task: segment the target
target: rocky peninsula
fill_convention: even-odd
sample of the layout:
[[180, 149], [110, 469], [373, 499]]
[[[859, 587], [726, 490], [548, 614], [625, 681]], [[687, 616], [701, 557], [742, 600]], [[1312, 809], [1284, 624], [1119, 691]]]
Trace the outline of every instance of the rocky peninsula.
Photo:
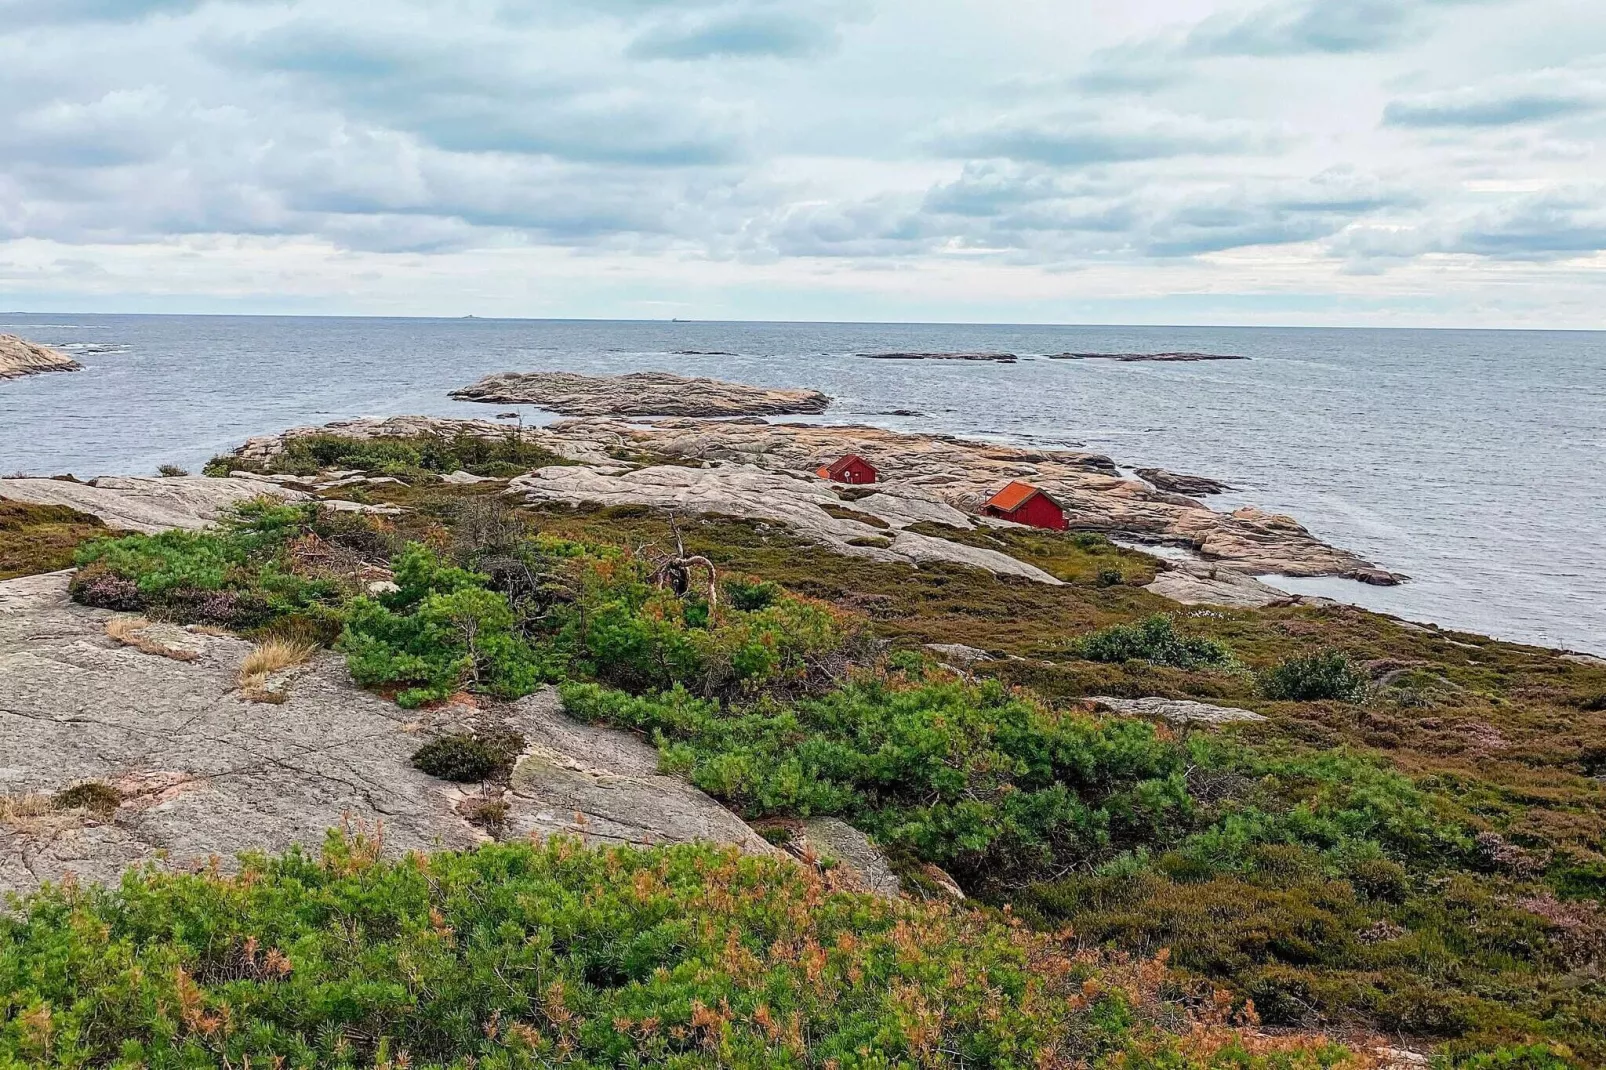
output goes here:
[[450, 394], [454, 399], [501, 404], [530, 404], [559, 414], [579, 416], [651, 416], [718, 417], [814, 414], [824, 413], [832, 399], [817, 390], [765, 388], [700, 377], [686, 377], [664, 372], [643, 372], [612, 376], [596, 376], [564, 372], [519, 373], [509, 372], [490, 376]]
[[0, 381], [47, 372], [77, 371], [82, 369], [82, 365], [58, 350], [33, 343], [14, 335], [0, 333]]
[[[1386, 586], [1402, 579], [1350, 552], [1324, 544], [1292, 518], [1246, 506], [1229, 513], [1216, 512], [1195, 499], [1122, 477], [1114, 461], [1100, 454], [1067, 450], [1035, 450], [965, 440], [951, 436], [892, 432], [877, 427], [772, 423], [757, 419], [711, 420], [664, 418], [645, 423], [598, 419], [570, 420], [523, 432], [526, 442], [591, 468], [586, 472], [543, 470], [518, 484], [525, 493], [572, 501], [586, 500], [664, 506], [676, 495], [705, 502], [705, 511], [766, 517], [783, 501], [814, 497], [830, 487], [812, 476], [816, 468], [846, 453], [858, 453], [880, 469], [879, 499], [911, 517], [908, 524], [937, 518], [920, 514], [934, 503], [953, 526], [970, 527], [980, 503], [1011, 480], [1027, 480], [1048, 491], [1064, 507], [1072, 527], [1190, 549], [1226, 573], [1348, 577]], [[259, 463], [277, 456], [294, 438], [323, 433], [362, 438], [404, 437], [421, 433], [504, 438], [509, 430], [492, 422], [400, 417], [300, 428], [247, 441], [236, 455]], [[704, 464], [707, 470], [647, 475], [617, 458], [634, 454]], [[843, 529], [837, 542], [876, 537], [877, 533]], [[852, 547], [868, 556], [894, 547], [873, 544]]]

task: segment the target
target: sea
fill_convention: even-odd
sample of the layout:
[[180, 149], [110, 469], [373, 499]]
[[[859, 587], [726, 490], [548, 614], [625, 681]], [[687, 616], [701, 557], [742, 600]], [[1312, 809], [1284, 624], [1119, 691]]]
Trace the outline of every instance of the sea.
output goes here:
[[[1108, 454], [1126, 469], [1151, 466], [1223, 479], [1235, 489], [1209, 501], [1222, 510], [1248, 503], [1292, 515], [1322, 538], [1412, 578], [1397, 588], [1376, 588], [1341, 579], [1269, 579], [1284, 589], [1338, 599], [1417, 621], [1549, 647], [1606, 655], [1606, 333], [1432, 330], [599, 321], [0, 314], [0, 330], [67, 350], [86, 367], [81, 373], [41, 375], [0, 383], [0, 474], [142, 474], [171, 463], [192, 470], [251, 435], [350, 417], [411, 413], [486, 418], [511, 408], [451, 401], [448, 391], [500, 370], [564, 370], [593, 373], [663, 370], [768, 385], [818, 388], [837, 399], [822, 422], [849, 422], [1047, 447], [1084, 448]], [[1179, 363], [1050, 360], [1055, 352], [1163, 352], [1234, 354], [1250, 360]], [[859, 354], [885, 351], [1018, 353], [1018, 363], [869, 360]], [[525, 408], [526, 423], [556, 418]]]

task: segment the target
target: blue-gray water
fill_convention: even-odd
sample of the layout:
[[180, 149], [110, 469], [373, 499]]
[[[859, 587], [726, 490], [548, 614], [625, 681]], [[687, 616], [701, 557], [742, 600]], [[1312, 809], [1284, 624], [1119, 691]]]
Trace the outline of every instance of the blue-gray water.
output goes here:
[[[827, 419], [1097, 449], [1127, 466], [1152, 465], [1222, 478], [1242, 489], [1212, 502], [1218, 509], [1247, 502], [1294, 515], [1322, 537], [1415, 578], [1400, 588], [1375, 590], [1345, 581], [1277, 581], [1289, 589], [1328, 594], [1406, 617], [1508, 638], [1606, 653], [1606, 333], [1361, 330], [777, 324], [0, 315], [0, 331], [71, 348], [87, 370], [0, 383], [0, 473], [148, 473], [164, 462], [193, 467], [253, 434], [352, 416], [403, 413], [486, 416], [502, 409], [448, 401], [445, 392], [495, 370], [560, 369], [595, 372], [661, 369], [767, 384], [819, 387], [839, 399]], [[1017, 352], [1201, 350], [1249, 355], [1253, 361], [1172, 364], [1024, 360], [1018, 364], [869, 361], [853, 354], [890, 349]], [[676, 356], [686, 349], [730, 351], [740, 356]], [[924, 417], [878, 416], [895, 408], [920, 410]]]

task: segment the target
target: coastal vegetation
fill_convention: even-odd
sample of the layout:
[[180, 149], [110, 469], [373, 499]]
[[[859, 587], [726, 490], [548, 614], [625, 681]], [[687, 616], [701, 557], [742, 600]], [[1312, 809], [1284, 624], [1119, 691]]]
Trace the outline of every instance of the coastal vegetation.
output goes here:
[[329, 434], [300, 435], [287, 440], [285, 450], [264, 463], [230, 455], [215, 457], [205, 465], [204, 474], [220, 478], [236, 471], [309, 477], [326, 470], [356, 470], [408, 480], [462, 471], [484, 477], [515, 476], [536, 467], [571, 463], [523, 437], [516, 428], [509, 428], [504, 436], [422, 434], [361, 439]]
[[[337, 648], [360, 683], [416, 706], [468, 691], [494, 701], [558, 682], [571, 715], [638, 731], [659, 746], [662, 763], [753, 821], [839, 816], [874, 837], [917, 890], [923, 866], [940, 865], [978, 902], [970, 907], [834, 898], [807, 869], [687, 848], [626, 853], [515, 845], [391, 864], [338, 842], [324, 859], [256, 860], [243, 877], [136, 875], [118, 892], [50, 892], [0, 931], [0, 964], [30, 996], [1, 1012], [0, 1050], [23, 1064], [46, 1038], [58, 1066], [94, 1063], [114, 1035], [130, 1044], [129, 1065], [284, 1056], [290, 1065], [393, 1060], [521, 1066], [515, 1045], [476, 1047], [524, 1022], [536, 1035], [528, 1062], [789, 1065], [759, 1013], [803, 1027], [811, 1066], [889, 1043], [911, 1065], [1021, 1066], [1034, 1049], [1131, 1066], [1319, 1064], [1332, 1053], [1183, 1052], [1140, 1008], [1160, 1000], [1203, 1014], [1197, 986], [1222, 988], [1225, 1014], [1283, 1029], [1388, 1034], [1439, 1047], [1449, 1067], [1577, 1068], [1606, 1062], [1606, 807], [1606, 670], [1528, 647], [1424, 628], [1343, 606], [1181, 609], [1132, 583], [1156, 565], [1093, 534], [970, 533], [1062, 578], [1066, 586], [1031, 588], [953, 564], [920, 568], [842, 557], [762, 525], [716, 517], [670, 519], [639, 508], [512, 510], [463, 487], [370, 487], [408, 511], [391, 520], [252, 502], [214, 532], [100, 539], [81, 548], [73, 595], [87, 604]], [[882, 931], [894, 962], [912, 925], [930, 970], [871, 986], [738, 969], [734, 951], [813, 931], [827, 958], [851, 915], [857, 940]], [[1267, 720], [1220, 730], [1098, 715], [1092, 696], [1187, 698], [1257, 712]], [[468, 781], [504, 774], [511, 752], [493, 736], [441, 737], [414, 760], [433, 775]], [[556, 942], [537, 989], [494, 981], [504, 956], [544, 954], [527, 942], [535, 886], [554, 905], [540, 923]], [[716, 869], [765, 901], [737, 929], [703, 913]], [[961, 676], [938, 666], [924, 646], [949, 642], [988, 652]], [[1099, 980], [1135, 961], [1154, 973], [1142, 996]], [[123, 1009], [107, 1020], [69, 1009], [93, 987]], [[271, 947], [299, 965], [279, 979], [253, 972]], [[41, 971], [46, 960], [107, 962], [103, 970]], [[681, 910], [689, 944], [653, 926]], [[572, 997], [553, 1018], [544, 993], [558, 981]], [[619, 900], [639, 878], [655, 907]], [[181, 907], [194, 923], [149, 929]], [[861, 946], [840, 967], [874, 971]]]
[[87, 540], [107, 535], [107, 528], [99, 519], [64, 506], [31, 504], [0, 498], [0, 580], [63, 569], [72, 566], [76, 548]]
[[1093, 1063], [1139, 1070], [1320, 1070], [1349, 1062], [1339, 1047], [1305, 1037], [1238, 1039], [1228, 1012], [1201, 990], [1207, 1016], [1181, 1037], [1165, 1027], [1177, 992], [1162, 962], [1098, 957], [976, 911], [845, 893], [816, 872], [787, 862], [705, 847], [587, 849], [567, 839], [381, 862], [373, 838], [335, 834], [320, 854], [248, 859], [238, 875], [134, 873], [117, 890], [56, 888], [36, 896], [22, 915], [0, 917], [0, 1067], [642, 1067], [1046, 1067]]

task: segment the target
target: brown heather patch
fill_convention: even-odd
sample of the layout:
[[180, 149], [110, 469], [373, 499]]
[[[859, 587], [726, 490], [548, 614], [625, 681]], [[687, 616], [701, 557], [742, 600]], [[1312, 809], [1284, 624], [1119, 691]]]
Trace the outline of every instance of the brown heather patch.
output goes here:
[[85, 541], [114, 534], [99, 519], [64, 506], [34, 505], [0, 498], [0, 580], [61, 570], [71, 567], [75, 550]]

